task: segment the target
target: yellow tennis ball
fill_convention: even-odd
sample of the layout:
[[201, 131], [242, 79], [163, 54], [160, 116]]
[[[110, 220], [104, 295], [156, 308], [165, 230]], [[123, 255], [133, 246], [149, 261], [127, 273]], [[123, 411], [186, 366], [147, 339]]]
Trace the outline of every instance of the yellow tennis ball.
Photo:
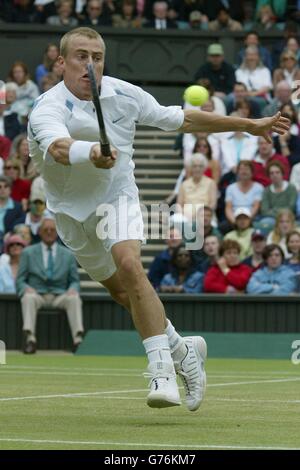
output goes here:
[[186, 88], [186, 89], [183, 97], [185, 101], [194, 106], [202, 106], [209, 99], [209, 95], [208, 91], [205, 87], [197, 85], [193, 85]]

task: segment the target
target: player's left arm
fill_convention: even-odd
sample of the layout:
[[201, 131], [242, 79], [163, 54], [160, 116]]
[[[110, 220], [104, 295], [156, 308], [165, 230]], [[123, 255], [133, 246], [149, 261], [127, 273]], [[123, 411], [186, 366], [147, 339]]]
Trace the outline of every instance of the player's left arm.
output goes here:
[[247, 132], [256, 136], [263, 136], [270, 144], [272, 141], [271, 137], [268, 133], [275, 132], [281, 135], [290, 129], [290, 120], [282, 116], [279, 111], [275, 116], [258, 119], [249, 119], [232, 116], [221, 116], [213, 113], [189, 109], [184, 111], [184, 120], [183, 125], [179, 128], [179, 132], [190, 133], [198, 132], [202, 131], [211, 133], [233, 131]]

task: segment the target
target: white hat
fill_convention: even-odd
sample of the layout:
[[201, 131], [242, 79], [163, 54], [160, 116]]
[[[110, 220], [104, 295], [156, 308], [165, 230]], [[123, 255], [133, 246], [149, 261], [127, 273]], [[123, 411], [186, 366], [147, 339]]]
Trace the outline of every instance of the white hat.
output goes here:
[[237, 208], [234, 212], [234, 218], [236, 218], [241, 215], [244, 215], [250, 218], [251, 218], [251, 212], [248, 208], [242, 207]]

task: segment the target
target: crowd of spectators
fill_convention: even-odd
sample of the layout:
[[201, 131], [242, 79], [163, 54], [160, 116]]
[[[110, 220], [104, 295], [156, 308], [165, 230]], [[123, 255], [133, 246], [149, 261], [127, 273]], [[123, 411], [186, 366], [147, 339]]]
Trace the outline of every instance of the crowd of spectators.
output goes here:
[[[150, 0], [34, 0], [0, 1], [0, 22], [39, 23], [72, 28], [77, 25], [110, 26], [131, 28], [180, 29], [198, 29], [204, 31], [245, 31], [244, 41], [233, 65], [226, 61], [221, 43], [210, 44], [207, 51], [207, 59], [196, 72], [194, 82], [208, 88], [210, 98], [201, 108], [205, 112], [256, 118], [272, 115], [279, 110], [293, 122], [289, 133], [283, 136], [272, 136], [272, 144], [243, 132], [212, 134], [203, 133], [178, 135], [177, 146], [182, 152], [183, 166], [175, 186], [167, 201], [176, 203], [183, 223], [194, 224], [197, 204], [204, 204], [204, 244], [201, 250], [190, 252], [173, 228], [165, 251], [157, 256], [150, 267], [149, 277], [155, 288], [161, 292], [284, 293], [300, 293], [300, 101], [295, 98], [295, 83], [300, 79], [299, 16], [298, 2], [259, 0], [255, 1], [185, 0], [154, 1]], [[16, 283], [19, 261], [30, 245], [41, 243], [41, 224], [52, 216], [47, 210], [42, 179], [30, 160], [26, 133], [28, 116], [36, 98], [59, 82], [62, 76], [58, 59], [59, 51], [57, 44], [49, 43], [32, 78], [21, 56], [8, 65], [6, 84], [6, 101], [0, 107], [0, 292], [17, 292]], [[265, 46], [261, 45], [259, 33], [267, 31], [282, 31], [282, 38]], [[272, 289], [258, 289], [258, 283], [273, 285]], [[30, 331], [29, 336], [34, 343], [34, 332]], [[186, 108], [193, 106], [184, 102]]]
[[80, 25], [111, 26], [121, 28], [127, 28], [184, 29], [189, 29], [214, 32], [223, 31], [248, 31], [253, 28], [259, 33], [269, 31], [279, 31], [283, 29], [286, 21], [292, 20], [299, 21], [298, 1], [293, 0], [209, 0], [89, 0], [0, 0], [0, 20], [5, 22], [22, 23], [37, 23], [57, 26], [74, 27]]

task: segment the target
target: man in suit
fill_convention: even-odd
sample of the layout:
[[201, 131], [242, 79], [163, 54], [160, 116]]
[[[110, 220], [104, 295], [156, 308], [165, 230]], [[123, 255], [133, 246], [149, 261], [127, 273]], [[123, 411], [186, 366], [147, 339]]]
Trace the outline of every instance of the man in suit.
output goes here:
[[145, 23], [144, 27], [157, 29], [158, 30], [163, 30], [173, 28], [173, 29], [178, 27], [177, 26], [176, 22], [168, 18], [168, 6], [167, 2], [163, 1], [156, 1], [153, 5], [153, 19], [146, 23]]
[[24, 349], [24, 353], [35, 353], [37, 341], [35, 334], [38, 309], [44, 306], [52, 306], [66, 310], [67, 315], [71, 330], [75, 350], [82, 340], [83, 329], [81, 300], [79, 294], [79, 279], [76, 261], [73, 255], [67, 248], [60, 246], [57, 242], [57, 234], [54, 220], [45, 218], [42, 223], [40, 229], [41, 242], [29, 247], [22, 253], [17, 279], [17, 293], [21, 297], [21, 301], [23, 320], [23, 329], [25, 337]]

